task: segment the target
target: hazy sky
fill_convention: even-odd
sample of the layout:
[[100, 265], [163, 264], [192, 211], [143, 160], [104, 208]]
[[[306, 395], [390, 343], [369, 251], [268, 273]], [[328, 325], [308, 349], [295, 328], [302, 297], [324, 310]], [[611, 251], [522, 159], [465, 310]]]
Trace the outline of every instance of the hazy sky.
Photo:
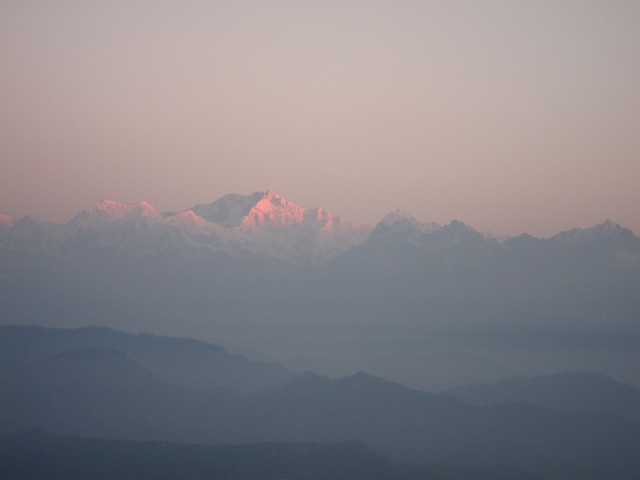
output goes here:
[[125, 203], [147, 200], [161, 210], [180, 210], [233, 193], [245, 194], [270, 189], [303, 207], [321, 207], [352, 220], [370, 224], [399, 207], [421, 220], [445, 223], [457, 218], [484, 232], [547, 236], [575, 226], [592, 226], [609, 218], [640, 233], [640, 1], [582, 0], [428, 1], [136, 1], [0, 0], [0, 213], [18, 216], [29, 214], [64, 223], [78, 211], [106, 197]]

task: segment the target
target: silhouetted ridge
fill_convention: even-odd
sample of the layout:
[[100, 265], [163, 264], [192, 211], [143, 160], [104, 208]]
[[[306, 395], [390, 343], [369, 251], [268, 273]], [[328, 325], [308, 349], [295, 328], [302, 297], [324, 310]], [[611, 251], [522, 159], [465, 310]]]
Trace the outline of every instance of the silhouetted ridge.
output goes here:
[[640, 390], [620, 383], [609, 377], [592, 372], [566, 372], [546, 376], [510, 378], [491, 384], [474, 385], [452, 389], [448, 393], [470, 403], [481, 405], [493, 405], [510, 402], [522, 402], [541, 405], [547, 408], [565, 412], [609, 412], [640, 423]]
[[102, 327], [86, 327], [75, 329], [51, 329], [40, 327], [0, 326], [0, 361], [18, 360], [30, 363], [59, 355], [58, 362], [77, 360], [95, 363], [124, 364], [131, 360], [159, 377], [177, 385], [203, 389], [224, 387], [243, 393], [248, 393], [283, 384], [295, 375], [274, 362], [253, 362], [237, 355], [231, 355], [222, 347], [191, 339], [142, 334], [133, 334]]
[[[195, 389], [173, 384], [137, 365], [126, 355], [116, 350], [90, 347], [68, 350], [32, 363], [0, 363], [0, 433], [38, 426], [56, 434], [140, 440], [159, 440], [195, 443], [236, 444], [275, 442], [296, 443], [332, 443], [356, 440], [376, 451], [405, 462], [425, 464], [443, 462], [488, 469], [496, 465], [509, 465], [511, 469], [525, 468], [531, 474], [550, 479], [573, 478], [610, 478], [636, 480], [640, 471], [640, 458], [636, 455], [640, 444], [640, 426], [607, 412], [571, 414], [521, 402], [476, 407], [448, 395], [424, 393], [362, 372], [335, 380], [308, 372], [297, 376], [285, 384], [244, 396], [225, 389]], [[361, 447], [351, 446], [343, 457], [345, 461], [357, 454]], [[138, 336], [124, 335], [129, 339], [139, 340]]]
[[203, 478], [221, 480], [278, 480], [286, 478], [294, 479], [343, 480], [422, 480], [427, 478], [437, 480], [482, 480], [507, 477], [511, 480], [530, 480], [531, 476], [515, 468], [498, 467], [485, 471], [446, 464], [417, 466], [399, 463], [367, 449], [361, 442], [353, 441], [329, 444], [306, 443], [302, 444], [211, 445], [190, 445], [165, 442], [136, 442], [117, 440], [102, 440], [73, 437], [55, 437], [37, 428], [11, 435], [0, 435], [0, 477], [27, 480], [66, 480], [79, 478], [106, 479], [125, 479], [160, 478], [166, 480], [177, 480]]

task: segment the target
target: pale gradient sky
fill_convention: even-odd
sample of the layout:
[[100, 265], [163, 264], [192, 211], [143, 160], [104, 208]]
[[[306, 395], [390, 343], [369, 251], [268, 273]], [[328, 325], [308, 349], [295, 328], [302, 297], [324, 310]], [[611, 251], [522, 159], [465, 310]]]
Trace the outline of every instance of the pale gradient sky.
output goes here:
[[145, 199], [161, 210], [180, 210], [233, 193], [245, 194], [269, 189], [306, 208], [321, 206], [351, 220], [372, 224], [399, 207], [421, 220], [448, 223], [454, 218], [498, 235], [526, 232], [543, 237], [577, 226], [591, 226], [610, 218], [640, 234], [640, 11], [639, 1], [316, 1], [94, 1], [0, 1], [0, 212], [18, 217], [27, 214], [60, 222], [105, 197], [128, 204]]

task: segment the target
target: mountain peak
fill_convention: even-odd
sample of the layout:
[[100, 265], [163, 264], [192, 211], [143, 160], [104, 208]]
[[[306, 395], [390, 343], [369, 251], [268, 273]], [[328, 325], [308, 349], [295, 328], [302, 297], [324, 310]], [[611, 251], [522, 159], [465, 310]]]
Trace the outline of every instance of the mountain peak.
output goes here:
[[132, 215], [141, 216], [161, 217], [160, 213], [152, 205], [145, 201], [142, 201], [138, 203], [131, 205], [132, 207], [131, 212], [130, 210], [129, 215], [134, 214]]
[[580, 228], [576, 228], [562, 232], [550, 238], [557, 241], [576, 242], [590, 241], [599, 238], [616, 236], [627, 231], [631, 233], [628, 229], [622, 227], [609, 219], [602, 223], [595, 226], [582, 229]]
[[453, 232], [457, 234], [463, 234], [461, 235], [470, 234], [476, 236], [481, 236], [485, 238], [485, 236], [475, 230], [475, 229], [463, 222], [458, 220], [452, 220], [448, 226], [447, 224], [444, 228]]
[[418, 222], [417, 220], [404, 210], [400, 209], [397, 209], [392, 212], [388, 214], [380, 220], [379, 225], [381, 224], [385, 226], [390, 228], [399, 223], [408, 222]]
[[200, 204], [193, 207], [190, 210], [200, 217], [208, 221], [230, 229], [240, 226], [243, 222], [244, 218], [258, 202], [264, 199], [269, 192], [261, 192], [257, 191], [250, 195], [244, 196], [236, 194], [228, 194], [209, 204]]
[[188, 210], [178, 214], [170, 215], [165, 217], [167, 221], [174, 225], [183, 226], [192, 226], [199, 227], [208, 226], [212, 224], [199, 216], [192, 210]]
[[130, 205], [123, 204], [109, 199], [104, 199], [85, 210], [89, 212], [97, 212], [102, 211], [111, 213], [115, 214], [126, 213], [131, 209]]
[[[303, 223], [305, 219], [312, 221], [307, 213], [312, 212], [298, 206], [269, 190], [265, 192], [257, 191], [250, 195], [244, 196], [233, 194], [226, 195], [211, 204], [198, 205], [190, 209], [198, 215], [206, 220], [231, 229], [239, 227], [254, 227], [259, 226], [271, 228], [280, 228]], [[325, 220], [326, 212], [317, 210], [314, 216]]]
[[227, 229], [248, 250], [256, 253], [268, 251], [274, 257], [289, 261], [318, 263], [325, 259], [334, 257], [349, 248], [363, 242], [370, 231], [369, 227], [350, 222], [332, 215], [321, 208], [307, 209], [301, 207], [269, 190], [255, 192], [249, 195], [228, 194], [210, 204], [197, 205], [189, 210], [206, 221]]
[[159, 217], [161, 216], [154, 207], [145, 201], [134, 204], [124, 204], [111, 200], [105, 199], [78, 213], [69, 223], [88, 222], [107, 222], [121, 219], [127, 216], [141, 217]]
[[416, 236], [420, 236], [435, 232], [443, 228], [435, 222], [425, 223], [419, 221], [413, 217], [407, 212], [398, 208], [384, 217], [375, 227], [370, 238], [375, 238], [392, 234], [400, 234], [410, 239]]
[[277, 227], [285, 227], [291, 225], [302, 223], [306, 210], [270, 191], [263, 193], [264, 197], [256, 203], [242, 221], [243, 225]]
[[603, 223], [595, 226], [594, 228], [602, 233], [609, 232], [617, 230], [621, 230], [622, 228], [620, 225], [614, 222], [609, 219], [606, 219]]

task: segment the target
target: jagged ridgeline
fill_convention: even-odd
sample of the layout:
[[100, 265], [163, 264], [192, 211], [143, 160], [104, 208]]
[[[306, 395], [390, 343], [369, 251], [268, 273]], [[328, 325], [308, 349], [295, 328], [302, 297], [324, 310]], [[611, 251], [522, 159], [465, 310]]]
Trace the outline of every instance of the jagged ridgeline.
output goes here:
[[[297, 370], [313, 369], [337, 376], [363, 369], [421, 388], [444, 389], [476, 380], [493, 381], [512, 375], [551, 373], [549, 368], [596, 370], [637, 385], [637, 365], [640, 342], [640, 239], [630, 230], [609, 221], [591, 228], [570, 230], [542, 240], [525, 234], [502, 241], [481, 234], [458, 220], [446, 225], [420, 222], [402, 210], [391, 213], [374, 226], [360, 225], [335, 216], [320, 208], [305, 209], [269, 191], [244, 196], [229, 194], [210, 204], [195, 206], [183, 212], [159, 212], [145, 201], [131, 206], [105, 200], [81, 212], [63, 226], [28, 218], [0, 220], [0, 321], [4, 324], [30, 324], [65, 327], [100, 325], [135, 331], [193, 337], [227, 345], [246, 352], [259, 350]], [[535, 359], [514, 354], [534, 350], [540, 354]], [[591, 361], [604, 355], [610, 360], [596, 365]]]

